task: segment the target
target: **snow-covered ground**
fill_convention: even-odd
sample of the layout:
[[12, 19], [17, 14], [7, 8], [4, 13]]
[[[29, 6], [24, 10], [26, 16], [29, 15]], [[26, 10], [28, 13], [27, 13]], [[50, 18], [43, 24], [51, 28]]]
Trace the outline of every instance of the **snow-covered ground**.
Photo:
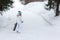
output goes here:
[[[53, 16], [55, 15], [53, 9], [52, 9], [49, 11], [45, 10], [44, 7], [46, 2], [33, 2], [26, 5], [21, 5], [23, 4], [19, 3], [20, 2], [16, 0], [14, 4], [15, 7], [4, 13], [7, 13], [2, 16], [0, 16], [0, 40], [60, 40], [60, 23], [59, 25], [60, 21], [60, 16], [56, 17]], [[14, 23], [15, 23], [17, 18], [16, 15], [18, 10], [21, 10], [22, 12], [22, 18], [24, 22], [22, 26], [22, 30], [21, 33], [17, 33], [13, 31]]]

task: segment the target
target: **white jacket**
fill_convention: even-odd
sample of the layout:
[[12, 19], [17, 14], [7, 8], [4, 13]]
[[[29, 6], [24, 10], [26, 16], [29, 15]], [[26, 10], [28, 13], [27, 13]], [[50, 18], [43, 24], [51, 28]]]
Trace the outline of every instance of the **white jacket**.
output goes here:
[[19, 16], [17, 18], [17, 23], [21, 24], [22, 22], [22, 18], [23, 17]]

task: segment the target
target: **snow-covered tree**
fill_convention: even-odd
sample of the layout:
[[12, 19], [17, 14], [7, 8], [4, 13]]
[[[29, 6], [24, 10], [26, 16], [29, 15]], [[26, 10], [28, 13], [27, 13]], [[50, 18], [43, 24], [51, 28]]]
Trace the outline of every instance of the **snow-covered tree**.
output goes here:
[[11, 8], [12, 6], [13, 1], [11, 0], [0, 0], [0, 14], [4, 11], [8, 10], [10, 6]]
[[[59, 8], [60, 0], [48, 0], [48, 4], [45, 6], [49, 6], [49, 9], [53, 8], [56, 9], [56, 15], [54, 16], [58, 16], [59, 14]], [[54, 8], [54, 6], [55, 6], [55, 7]]]

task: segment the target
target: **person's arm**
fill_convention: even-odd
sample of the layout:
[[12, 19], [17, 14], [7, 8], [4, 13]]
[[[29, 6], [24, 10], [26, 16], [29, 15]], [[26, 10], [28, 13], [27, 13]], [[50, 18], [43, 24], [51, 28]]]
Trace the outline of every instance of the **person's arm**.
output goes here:
[[22, 16], [21, 18], [21, 23], [23, 23]]

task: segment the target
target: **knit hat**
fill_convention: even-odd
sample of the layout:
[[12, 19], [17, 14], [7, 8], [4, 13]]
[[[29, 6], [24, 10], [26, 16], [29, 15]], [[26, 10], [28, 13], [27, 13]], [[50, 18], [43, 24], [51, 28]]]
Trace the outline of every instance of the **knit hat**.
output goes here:
[[18, 13], [21, 17], [21, 11], [18, 11]]

